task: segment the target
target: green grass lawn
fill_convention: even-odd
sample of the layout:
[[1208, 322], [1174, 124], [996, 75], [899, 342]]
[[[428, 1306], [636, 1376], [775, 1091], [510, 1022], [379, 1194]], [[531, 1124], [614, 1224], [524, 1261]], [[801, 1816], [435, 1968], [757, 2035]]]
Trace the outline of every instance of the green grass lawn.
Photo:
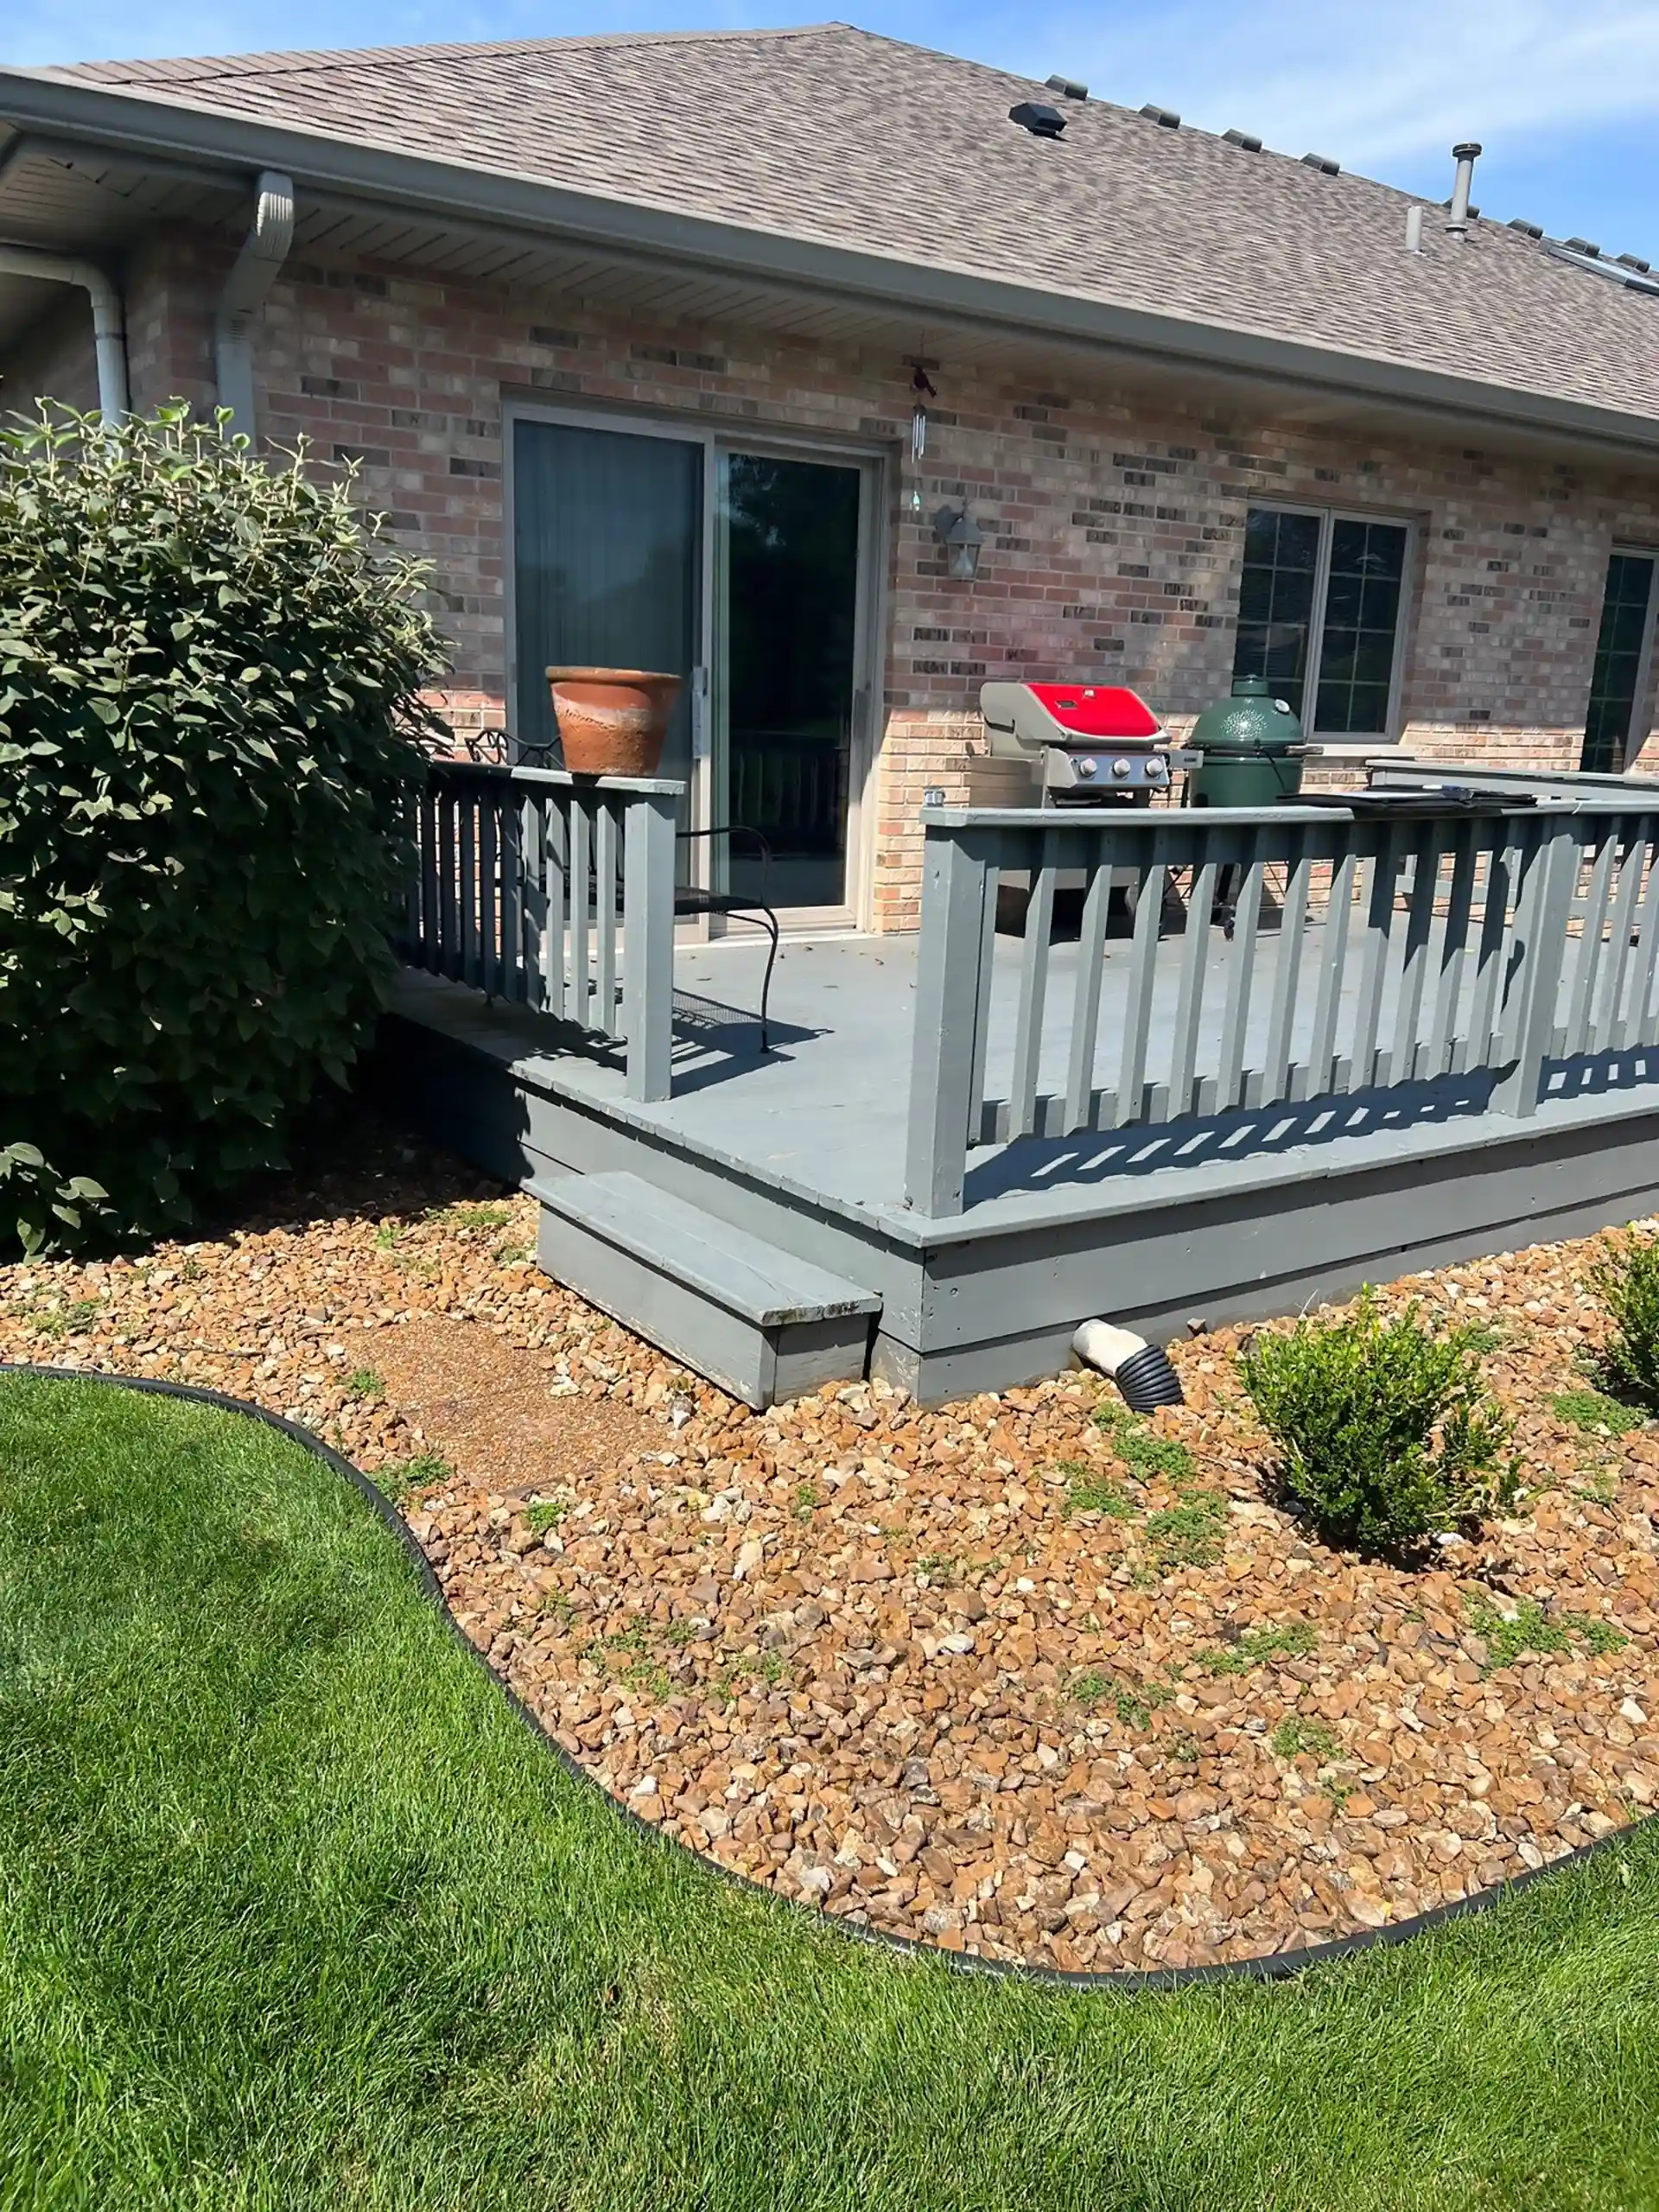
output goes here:
[[285, 1439], [238, 1416], [86, 1384], [0, 1379], [0, 2207], [410, 2208], [425, 2212], [717, 2212], [760, 2207], [832, 2212], [1380, 2208], [1651, 2208], [1659, 2204], [1659, 1829], [1464, 1924], [1294, 1981], [1132, 1996], [978, 1978], [875, 1951], [719, 1879], [683, 1853], [626, 1828], [597, 1793], [566, 1776], [448, 1634], [392, 1539], [340, 1478]]

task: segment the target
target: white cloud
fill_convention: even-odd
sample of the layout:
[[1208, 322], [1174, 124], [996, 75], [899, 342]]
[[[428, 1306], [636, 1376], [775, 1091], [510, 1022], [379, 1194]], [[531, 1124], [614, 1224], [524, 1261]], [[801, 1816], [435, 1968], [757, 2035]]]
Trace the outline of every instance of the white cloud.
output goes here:
[[[1371, 168], [1446, 149], [1456, 139], [1513, 140], [1524, 131], [1573, 134], [1600, 121], [1630, 121], [1659, 112], [1659, 0], [1408, 0], [1357, 6], [1334, 0], [1262, 0], [1218, 7], [1211, 0], [1180, 0], [1173, 7], [1129, 5], [1105, 16], [1063, 10], [1024, 23], [1018, 35], [1026, 70], [1039, 42], [1066, 72], [1085, 77], [1099, 96], [1135, 105], [1152, 99], [1210, 128], [1244, 127], [1287, 151], [1328, 150], [1351, 166]], [[980, 16], [976, 28], [995, 36], [991, 17]], [[1011, 60], [1005, 35], [995, 39], [1005, 61]]]

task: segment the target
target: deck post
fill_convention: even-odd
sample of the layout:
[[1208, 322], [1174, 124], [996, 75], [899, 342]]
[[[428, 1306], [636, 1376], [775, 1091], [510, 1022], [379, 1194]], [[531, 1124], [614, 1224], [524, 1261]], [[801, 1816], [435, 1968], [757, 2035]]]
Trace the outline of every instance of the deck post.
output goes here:
[[671, 1096], [673, 976], [676, 798], [671, 791], [640, 794], [627, 809], [625, 830], [623, 945], [627, 1096], [639, 1103], [662, 1102]]
[[980, 1103], [973, 1093], [982, 981], [988, 870], [983, 845], [930, 823], [926, 828], [906, 1148], [906, 1194], [907, 1205], [929, 1216], [956, 1215], [963, 1211], [969, 1120]]
[[1515, 1027], [1510, 1034], [1515, 1058], [1491, 1097], [1491, 1111], [1515, 1118], [1530, 1118], [1540, 1104], [1542, 1065], [1553, 1042], [1556, 1006], [1573, 903], [1580, 866], [1580, 846], [1569, 821], [1547, 821], [1523, 876], [1515, 932], [1518, 963], [1509, 995]]

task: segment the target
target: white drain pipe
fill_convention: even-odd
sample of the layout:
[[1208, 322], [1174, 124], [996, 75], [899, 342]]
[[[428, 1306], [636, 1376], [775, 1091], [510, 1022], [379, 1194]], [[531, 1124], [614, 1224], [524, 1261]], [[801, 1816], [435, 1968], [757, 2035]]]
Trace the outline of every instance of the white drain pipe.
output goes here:
[[219, 404], [232, 412], [231, 431], [254, 439], [256, 429], [252, 349], [252, 326], [290, 250], [295, 226], [295, 187], [288, 175], [264, 170], [257, 178], [255, 220], [226, 280], [214, 318], [215, 365]]
[[125, 418], [130, 404], [123, 306], [119, 293], [107, 273], [92, 263], [48, 254], [32, 248], [0, 244], [0, 273], [73, 285], [87, 292], [92, 314], [99, 405], [105, 423], [114, 428]]
[[1165, 1351], [1135, 1333], [1097, 1318], [1082, 1323], [1072, 1338], [1073, 1350], [1081, 1359], [1112, 1378], [1131, 1410], [1145, 1414], [1162, 1406], [1185, 1403], [1181, 1384]]

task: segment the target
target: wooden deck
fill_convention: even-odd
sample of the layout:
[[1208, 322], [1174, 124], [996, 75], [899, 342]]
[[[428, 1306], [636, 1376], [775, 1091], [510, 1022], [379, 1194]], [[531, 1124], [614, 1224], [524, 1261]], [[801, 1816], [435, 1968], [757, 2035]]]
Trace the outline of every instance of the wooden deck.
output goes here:
[[[1164, 1336], [1187, 1324], [1281, 1312], [1403, 1270], [1635, 1217], [1659, 1206], [1659, 1052], [1643, 1046], [1547, 1065], [1540, 1104], [1525, 1121], [1492, 1111], [1493, 1070], [1201, 1117], [983, 1145], [969, 1151], [962, 1212], [930, 1218], [906, 1203], [906, 1157], [918, 965], [916, 938], [785, 940], [772, 993], [773, 1050], [762, 1056], [755, 1022], [763, 950], [737, 938], [675, 951], [671, 1096], [649, 1104], [629, 1098], [620, 1048], [597, 1047], [551, 1018], [426, 975], [405, 974], [380, 1059], [388, 1100], [441, 1141], [508, 1179], [622, 1170], [863, 1287], [882, 1301], [869, 1352], [874, 1368], [931, 1400], [1025, 1380], [1062, 1365], [1077, 1323], [1102, 1314]], [[1006, 1095], [1014, 1078], [1020, 941], [999, 937], [995, 946], [983, 1096]], [[1113, 937], [1102, 958], [1100, 1031], [1109, 1039], [1125, 1018], [1134, 948]], [[1043, 1050], [1062, 1051], [1077, 945], [1053, 944]], [[1254, 949], [1258, 1021], [1268, 1021], [1276, 933], [1264, 930]], [[1162, 1015], [1154, 1003], [1151, 1043], [1155, 1063]]]

